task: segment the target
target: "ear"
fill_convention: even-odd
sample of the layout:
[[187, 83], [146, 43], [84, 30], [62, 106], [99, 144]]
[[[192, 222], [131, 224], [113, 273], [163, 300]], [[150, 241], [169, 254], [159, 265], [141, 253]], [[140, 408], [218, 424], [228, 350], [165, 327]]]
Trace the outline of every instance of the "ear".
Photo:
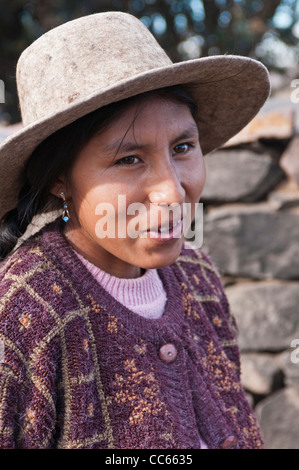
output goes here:
[[61, 198], [61, 192], [65, 192], [66, 185], [64, 177], [59, 177], [53, 185], [50, 190], [50, 193], [55, 196], [59, 198]]

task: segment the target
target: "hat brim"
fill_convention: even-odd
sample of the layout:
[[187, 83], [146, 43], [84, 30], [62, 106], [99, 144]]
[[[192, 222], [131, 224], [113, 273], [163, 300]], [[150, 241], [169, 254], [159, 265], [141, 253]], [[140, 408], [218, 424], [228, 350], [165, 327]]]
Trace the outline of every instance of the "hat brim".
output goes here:
[[152, 90], [175, 85], [182, 85], [187, 89], [196, 101], [198, 109], [198, 117], [197, 122], [199, 130], [201, 147], [204, 155], [220, 147], [249, 123], [258, 112], [268, 98], [270, 91], [269, 77], [267, 69], [260, 62], [244, 57], [227, 55], [210, 57], [191, 60], [151, 70], [122, 81], [110, 87], [102, 88], [88, 97], [74, 101], [61, 110], [34, 123], [25, 127], [8, 137], [0, 146], [0, 219], [8, 211], [16, 206], [19, 192], [23, 183], [22, 174], [27, 161], [35, 148], [46, 138], [58, 130], [85, 115], [103, 106]]

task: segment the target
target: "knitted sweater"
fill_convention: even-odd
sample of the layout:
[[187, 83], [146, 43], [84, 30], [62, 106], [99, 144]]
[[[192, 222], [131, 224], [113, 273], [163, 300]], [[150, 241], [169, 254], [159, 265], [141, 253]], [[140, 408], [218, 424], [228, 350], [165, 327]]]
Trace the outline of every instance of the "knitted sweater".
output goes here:
[[208, 448], [262, 448], [262, 441], [256, 421], [240, 384], [239, 354], [235, 336], [235, 323], [229, 312], [227, 302], [216, 269], [207, 256], [199, 250], [183, 250], [177, 262], [158, 271], [167, 295], [165, 311], [160, 319], [148, 319], [136, 314], [122, 305], [98, 284], [70, 247], [60, 230], [60, 222], [51, 224], [18, 248], [0, 267], [0, 339], [4, 344], [4, 356], [0, 365], [0, 448], [124, 448], [135, 449], [200, 448], [200, 435], [204, 436]]
[[76, 254], [84, 265], [91, 273], [96, 280], [118, 301], [132, 311], [148, 318], [160, 318], [164, 312], [165, 305], [167, 300], [165, 291], [161, 280], [156, 269], [147, 269], [143, 275], [137, 278], [130, 279], [122, 278], [118, 278], [107, 273], [87, 260], [75, 251]]

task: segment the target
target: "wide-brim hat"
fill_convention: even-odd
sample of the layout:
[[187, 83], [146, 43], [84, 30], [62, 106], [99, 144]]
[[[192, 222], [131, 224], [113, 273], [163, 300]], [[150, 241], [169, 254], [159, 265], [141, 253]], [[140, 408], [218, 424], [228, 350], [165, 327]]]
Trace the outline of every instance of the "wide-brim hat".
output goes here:
[[176, 85], [183, 85], [191, 94], [197, 103], [200, 143], [204, 155], [221, 146], [244, 127], [257, 114], [269, 95], [270, 89], [268, 71], [260, 62], [245, 57], [226, 55], [203, 58], [173, 63], [144, 24], [134, 16], [120, 12], [105, 12], [86, 16], [66, 23], [47, 32], [30, 45], [20, 56], [17, 66], [17, 84], [23, 128], [6, 139], [0, 147], [0, 217], [16, 206], [19, 192], [23, 184], [23, 170], [33, 150], [46, 138], [54, 132], [98, 108], [150, 90]]

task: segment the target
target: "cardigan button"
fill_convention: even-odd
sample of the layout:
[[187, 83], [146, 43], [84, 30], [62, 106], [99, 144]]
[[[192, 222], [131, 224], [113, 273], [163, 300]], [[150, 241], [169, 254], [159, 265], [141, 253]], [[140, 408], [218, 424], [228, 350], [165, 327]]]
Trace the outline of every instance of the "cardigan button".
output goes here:
[[232, 436], [227, 437], [223, 442], [221, 446], [221, 449], [231, 449], [235, 447], [237, 443], [238, 440], [236, 436], [230, 435]]
[[177, 356], [177, 350], [173, 343], [167, 343], [160, 348], [159, 352], [159, 356], [162, 361], [168, 364], [174, 362]]

